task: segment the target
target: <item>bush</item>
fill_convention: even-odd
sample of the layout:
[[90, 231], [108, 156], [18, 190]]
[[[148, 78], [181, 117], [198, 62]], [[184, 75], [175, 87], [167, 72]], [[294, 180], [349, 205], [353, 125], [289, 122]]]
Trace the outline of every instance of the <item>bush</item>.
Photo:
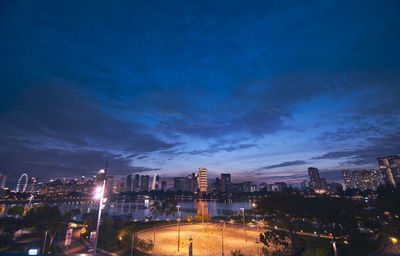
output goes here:
[[245, 255], [241, 252], [242, 251], [237, 249], [233, 251], [231, 251], [231, 255], [234, 256], [243, 256]]

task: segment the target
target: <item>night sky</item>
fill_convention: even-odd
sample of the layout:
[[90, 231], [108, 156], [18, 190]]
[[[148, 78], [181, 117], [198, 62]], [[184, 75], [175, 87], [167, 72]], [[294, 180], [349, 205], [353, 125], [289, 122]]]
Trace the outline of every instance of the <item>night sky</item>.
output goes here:
[[307, 167], [318, 167], [326, 178], [335, 180], [342, 169], [378, 168], [376, 157], [400, 153], [400, 1], [195, 1], [106, 1], [1, 1], [0, 6], [0, 171], [10, 172], [10, 183], [23, 172], [45, 178], [93, 175], [109, 160], [110, 176], [139, 172], [153, 175], [156, 171], [161, 177], [186, 175], [204, 165], [212, 176], [231, 171], [234, 181], [251, 180], [269, 182], [280, 180], [296, 183], [307, 177]]

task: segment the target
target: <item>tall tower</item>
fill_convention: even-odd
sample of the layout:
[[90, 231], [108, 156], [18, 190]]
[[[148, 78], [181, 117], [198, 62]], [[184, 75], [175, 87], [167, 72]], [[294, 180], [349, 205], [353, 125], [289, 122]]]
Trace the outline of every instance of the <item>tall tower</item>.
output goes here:
[[133, 191], [138, 192], [140, 189], [140, 185], [139, 187], [140, 181], [140, 176], [139, 174], [135, 174], [133, 185]]
[[6, 182], [8, 175], [8, 173], [6, 172], [4, 173], [0, 173], [0, 188], [5, 188], [6, 186]]
[[132, 191], [132, 177], [130, 174], [127, 176], [126, 183], [126, 192], [128, 192]]
[[143, 175], [141, 176], [141, 180], [140, 191], [143, 192], [148, 192], [149, 186], [149, 175]]
[[152, 190], [158, 190], [159, 184], [159, 178], [158, 174], [155, 174], [153, 178], [152, 187], [151, 191]]
[[229, 173], [221, 173], [221, 188], [222, 192], [230, 192], [231, 188], [231, 174]]
[[354, 189], [354, 184], [351, 173], [349, 170], [344, 170], [343, 169], [342, 174], [344, 180], [345, 186], [347, 190], [350, 189]]
[[198, 176], [199, 181], [198, 184], [200, 193], [207, 193], [207, 169], [204, 167], [200, 167], [199, 170], [199, 178]]
[[320, 176], [319, 175], [319, 171], [318, 169], [313, 167], [309, 167], [308, 170], [308, 171], [310, 178], [311, 185], [314, 190], [318, 190], [322, 189]]
[[383, 179], [385, 183], [385, 185], [395, 186], [400, 184], [400, 157], [396, 155], [391, 156], [379, 158], [378, 159], [378, 163], [381, 173]]

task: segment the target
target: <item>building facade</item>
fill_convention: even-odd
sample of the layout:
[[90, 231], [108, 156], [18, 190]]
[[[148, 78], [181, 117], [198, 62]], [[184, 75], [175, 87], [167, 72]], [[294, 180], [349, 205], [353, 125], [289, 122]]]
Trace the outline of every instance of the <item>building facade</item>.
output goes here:
[[149, 175], [142, 175], [141, 178], [140, 191], [143, 192], [148, 192], [149, 186]]
[[393, 186], [397, 187], [400, 183], [400, 158], [398, 155], [394, 155], [392, 156], [377, 158], [378, 163], [381, 174], [385, 185]]
[[343, 178], [346, 190], [353, 189], [355, 188], [352, 176], [350, 170], [343, 170], [342, 173]]
[[202, 193], [207, 193], [207, 169], [205, 167], [201, 167], [199, 168], [198, 177], [198, 184], [199, 192]]

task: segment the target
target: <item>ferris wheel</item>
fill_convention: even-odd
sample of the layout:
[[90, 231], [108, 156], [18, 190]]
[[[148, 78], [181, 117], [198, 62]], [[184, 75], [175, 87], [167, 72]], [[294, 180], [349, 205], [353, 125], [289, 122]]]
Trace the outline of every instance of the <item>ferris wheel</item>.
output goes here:
[[[25, 192], [25, 191], [27, 187], [28, 179], [28, 175], [25, 173], [23, 173], [20, 177], [17, 184], [16, 191], [17, 192], [23, 192], [21, 193]], [[25, 183], [22, 188], [22, 190], [20, 190], [21, 186], [21, 181], [25, 176]]]

